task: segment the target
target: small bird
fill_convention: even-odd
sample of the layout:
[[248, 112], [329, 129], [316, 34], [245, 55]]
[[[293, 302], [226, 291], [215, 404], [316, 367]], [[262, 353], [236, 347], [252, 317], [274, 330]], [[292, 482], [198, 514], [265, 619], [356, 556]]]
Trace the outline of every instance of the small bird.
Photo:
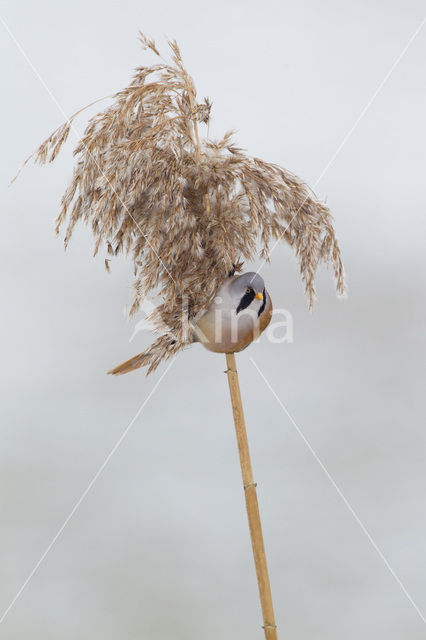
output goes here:
[[[255, 272], [248, 272], [241, 275], [230, 275], [218, 290], [214, 299], [204, 312], [193, 322], [189, 343], [200, 342], [206, 349], [218, 353], [230, 353], [242, 351], [265, 330], [271, 320], [273, 308], [271, 298], [266, 290], [263, 278]], [[146, 354], [139, 354], [108, 372], [114, 375], [120, 375], [135, 370], [145, 364]]]
[[193, 330], [193, 341], [199, 341], [208, 350], [219, 353], [229, 353], [242, 351], [263, 332], [270, 322], [273, 310], [271, 299], [266, 290], [264, 280], [258, 273], [248, 272], [241, 275], [229, 277], [220, 288], [211, 304], [198, 320]]

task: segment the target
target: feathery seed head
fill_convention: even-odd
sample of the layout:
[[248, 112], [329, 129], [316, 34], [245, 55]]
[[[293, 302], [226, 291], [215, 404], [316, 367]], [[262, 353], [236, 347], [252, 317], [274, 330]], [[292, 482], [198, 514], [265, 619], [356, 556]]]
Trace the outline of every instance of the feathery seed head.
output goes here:
[[[136, 313], [143, 298], [150, 292], [159, 291], [163, 301], [153, 314], [153, 320], [167, 331], [142, 356], [150, 371], [187, 344], [188, 336], [181, 322], [183, 300], [189, 319], [194, 318], [210, 303], [219, 287], [228, 275], [241, 270], [243, 260], [251, 260], [258, 255], [268, 261], [271, 246], [283, 238], [295, 250], [310, 307], [315, 296], [314, 277], [319, 262], [332, 263], [338, 294], [344, 293], [344, 277], [339, 248], [328, 208], [317, 200], [301, 180], [279, 166], [249, 156], [232, 142], [232, 131], [218, 141], [199, 140], [198, 123], [208, 123], [212, 104], [208, 98], [197, 104], [195, 86], [184, 66], [177, 42], [170, 41], [172, 64], [167, 63], [160, 55], [154, 41], [140, 33], [141, 45], [159, 57], [158, 65], [137, 67], [130, 85], [116, 94], [111, 105], [91, 118], [74, 152], [77, 161], [70, 184], [63, 195], [56, 231], [66, 222], [65, 245], [67, 245], [77, 222], [81, 220], [91, 225], [95, 241], [95, 253], [103, 245], [109, 257], [125, 252], [132, 254], [135, 276], [135, 293], [131, 314]], [[30, 158], [42, 164], [54, 160], [67, 138], [74, 119], [80, 110], [50, 136]], [[104, 263], [109, 271], [109, 258]]]

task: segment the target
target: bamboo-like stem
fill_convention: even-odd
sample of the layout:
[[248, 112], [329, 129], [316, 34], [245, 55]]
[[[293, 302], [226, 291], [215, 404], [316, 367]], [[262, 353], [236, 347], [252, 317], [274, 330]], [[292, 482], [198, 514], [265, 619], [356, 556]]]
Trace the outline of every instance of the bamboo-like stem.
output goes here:
[[277, 640], [277, 634], [267, 564], [255, 483], [253, 479], [249, 448], [240, 391], [235, 356], [234, 352], [226, 355], [228, 381], [230, 392], [235, 426], [240, 460], [246, 504], [253, 552], [259, 590], [263, 619], [263, 627], [266, 640]]

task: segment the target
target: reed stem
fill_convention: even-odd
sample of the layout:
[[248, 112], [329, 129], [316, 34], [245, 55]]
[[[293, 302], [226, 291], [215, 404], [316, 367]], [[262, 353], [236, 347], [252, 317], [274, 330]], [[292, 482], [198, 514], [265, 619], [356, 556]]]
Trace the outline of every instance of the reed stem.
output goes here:
[[[277, 640], [277, 636], [269, 578], [256, 490], [256, 484], [253, 480], [249, 449], [236, 365], [235, 353], [226, 354], [228, 380], [232, 405], [239, 452], [248, 519], [258, 584], [263, 618], [263, 627], [266, 640]], [[202, 165], [202, 155], [191, 85], [186, 71], [185, 76], [195, 138], [195, 145], [199, 164]], [[207, 191], [204, 195], [207, 216], [211, 210], [209, 196]]]
[[263, 618], [263, 627], [266, 640], [277, 640], [277, 634], [265, 551], [256, 490], [256, 484], [253, 479], [249, 448], [242, 404], [235, 357], [234, 353], [226, 354], [227, 374], [237, 439], [247, 512], [260, 598]]

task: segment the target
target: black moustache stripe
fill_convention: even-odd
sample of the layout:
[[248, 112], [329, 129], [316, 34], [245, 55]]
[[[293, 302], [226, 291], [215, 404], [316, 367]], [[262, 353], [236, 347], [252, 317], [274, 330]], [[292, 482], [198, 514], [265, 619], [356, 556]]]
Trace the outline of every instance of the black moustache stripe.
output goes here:
[[250, 289], [250, 291], [244, 294], [240, 301], [236, 311], [237, 314], [241, 311], [245, 309], [251, 304], [255, 297], [255, 293], [253, 289]]
[[262, 314], [265, 309], [266, 303], [266, 291], [264, 287], [263, 292], [263, 302], [258, 312], [258, 317]]

